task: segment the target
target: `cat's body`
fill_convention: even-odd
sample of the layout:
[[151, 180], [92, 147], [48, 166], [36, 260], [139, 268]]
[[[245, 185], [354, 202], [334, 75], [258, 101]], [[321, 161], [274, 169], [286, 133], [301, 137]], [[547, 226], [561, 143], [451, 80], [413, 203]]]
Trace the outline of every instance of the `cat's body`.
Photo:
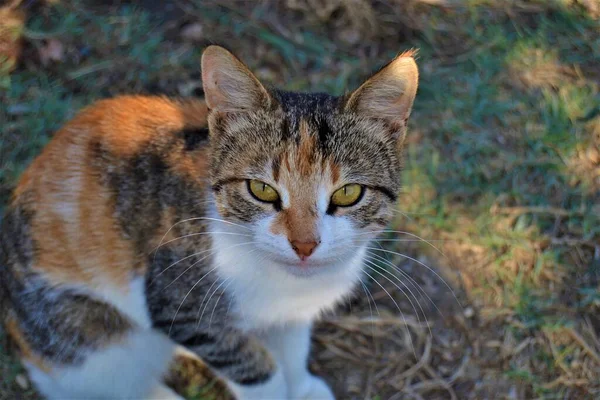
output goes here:
[[[0, 295], [3, 321], [38, 389], [50, 398], [176, 398], [161, 381], [175, 353], [199, 358], [228, 383], [239, 398], [333, 398], [325, 383], [307, 372], [311, 320], [346, 296], [359, 283], [366, 240], [385, 226], [399, 186], [400, 148], [416, 87], [416, 68], [411, 57], [400, 57], [347, 98], [266, 91], [233, 55], [213, 46], [203, 56], [203, 78], [210, 112], [203, 101], [129, 96], [99, 102], [82, 112], [61, 130], [22, 177], [3, 219], [0, 241]], [[386, 104], [374, 104], [385, 99], [373, 95], [373, 85], [388, 95]], [[393, 107], [397, 113], [386, 117], [386, 107]], [[355, 204], [345, 204], [355, 190]], [[402, 87], [393, 91], [390, 79]], [[369, 103], [382, 114], [375, 117]]]

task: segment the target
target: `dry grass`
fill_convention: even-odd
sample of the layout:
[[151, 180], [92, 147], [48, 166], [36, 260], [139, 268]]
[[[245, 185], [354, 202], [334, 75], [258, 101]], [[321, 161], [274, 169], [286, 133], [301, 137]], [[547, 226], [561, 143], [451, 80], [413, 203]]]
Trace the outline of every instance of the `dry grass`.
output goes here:
[[[430, 241], [430, 246], [407, 234], [386, 233], [379, 243], [386, 251], [379, 252], [364, 291], [316, 326], [311, 368], [330, 382], [341, 399], [517, 399], [530, 398], [591, 399], [600, 397], [600, 143], [600, 25], [597, 2], [589, 0], [524, 1], [454, 0], [298, 0], [250, 2], [239, 0], [176, 0], [162, 3], [144, 2], [106, 6], [78, 1], [22, 7], [29, 15], [23, 34], [25, 44], [15, 71], [0, 77], [3, 128], [0, 146], [0, 200], [5, 199], [18, 174], [64, 121], [82, 106], [97, 98], [130, 92], [200, 95], [199, 55], [203, 45], [222, 42], [235, 51], [267, 82], [293, 90], [319, 90], [342, 94], [400, 51], [418, 47], [421, 83], [408, 140], [404, 191], [392, 229], [410, 232]], [[0, 398], [34, 398], [17, 363], [0, 347]], [[211, 399], [216, 388], [198, 389], [207, 382], [185, 370], [176, 386], [191, 398]]]

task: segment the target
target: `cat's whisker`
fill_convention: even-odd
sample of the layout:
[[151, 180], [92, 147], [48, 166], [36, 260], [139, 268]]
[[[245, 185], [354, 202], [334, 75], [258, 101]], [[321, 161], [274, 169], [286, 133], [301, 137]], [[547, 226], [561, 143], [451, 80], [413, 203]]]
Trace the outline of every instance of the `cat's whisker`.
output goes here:
[[[163, 288], [163, 290], [167, 288], [177, 281], [180, 278], [187, 272], [191, 269], [201, 261], [206, 259], [211, 256], [217, 252], [217, 250], [213, 250], [211, 253], [194, 262], [194, 263], [185, 269], [182, 273], [177, 276], [177, 278], [173, 279], [173, 281]], [[247, 245], [257, 243], [255, 242], [245, 242], [243, 243], [238, 243], [225, 248], [225, 249], [222, 250], [227, 250], [231, 249], [235, 247]], [[163, 270], [161, 273], [164, 272]]]
[[462, 309], [463, 307], [451, 286], [432, 268], [428, 266], [422, 262], [412, 257], [396, 252], [390, 250], [372, 247], [366, 247], [366, 249], [370, 250], [381, 251], [383, 252], [397, 255], [401, 257], [404, 257], [426, 268], [432, 273], [449, 289], [457, 303]]
[[352, 237], [354, 237], [376, 233], [378, 234], [381, 233], [391, 233], [404, 234], [413, 237], [422, 241], [430, 246], [447, 259], [449, 258], [437, 247], [430, 242], [430, 241], [410, 232], [394, 230], [385, 230], [373, 231], [361, 233], [357, 234]]
[[250, 228], [242, 225], [221, 219], [217, 218], [207, 217], [195, 217], [191, 218], [188, 218], [177, 222], [172, 225], [163, 236], [160, 241], [158, 245], [154, 251], [155, 252], [153, 262], [155, 261], [157, 249], [161, 247], [164, 240], [174, 227], [186, 222], [202, 220], [206, 220], [211, 221], [224, 223], [235, 226], [243, 228], [251, 231]]
[[[163, 274], [169, 269], [183, 261], [193, 257], [198, 256], [207, 252], [211, 252], [209, 254], [196, 261], [191, 265], [169, 284], [163, 288], [163, 290], [167, 288], [177, 281], [184, 274], [191, 269], [200, 262], [217, 253], [217, 250], [211, 249], [207, 249], [199, 252], [188, 255], [177, 261], [173, 263], [166, 268], [159, 272], [154, 279], [150, 282], [150, 286]], [[227, 250], [239, 246], [256, 243], [257, 242], [246, 242], [242, 243], [237, 243], [224, 249]]]
[[178, 240], [190, 237], [205, 235], [216, 234], [230, 235], [239, 236], [252, 237], [252, 235], [248, 234], [239, 233], [233, 232], [212, 232], [206, 231], [208, 232], [200, 232], [188, 234], [175, 238], [161, 244], [151, 251], [155, 251], [157, 250], [161, 247]]
[[[381, 316], [378, 307], [374, 298], [372, 294], [364, 282], [360, 277], [358, 277], [359, 281], [360, 281], [361, 285], [366, 292], [368, 299], [370, 298], [373, 303], [373, 305], [378, 316]], [[369, 305], [370, 310], [371, 310], [371, 306]], [[372, 310], [371, 313], [372, 317], [373, 316], [372, 314]], [[370, 305], [370, 300], [369, 303]]]
[[230, 301], [229, 301], [227, 309], [225, 314], [225, 318], [227, 318], [229, 315], [230, 310], [232, 305], [235, 300], [236, 292], [235, 288], [234, 290], [230, 295]]
[[168, 335], [170, 336], [175, 320], [182, 306], [187, 298], [190, 294], [197, 286], [205, 278], [212, 272], [216, 270], [219, 267], [214, 267], [201, 277], [190, 289], [186, 294], [180, 303], [174, 315], [171, 323], [169, 328]]
[[409, 221], [414, 222], [414, 219], [411, 217], [406, 213], [398, 209], [392, 209], [391, 211], [395, 213], [399, 214], [404, 217], [408, 219]]
[[208, 252], [214, 253], [214, 249], [209, 249], [188, 255], [171, 264], [156, 275], [150, 283], [149, 286], [152, 286], [157, 279], [164, 273], [171, 268], [179, 263], [188, 259], [199, 255]]
[[246, 226], [219, 218], [209, 217], [197, 217], [194, 219], [199, 220], [205, 220], [210, 221], [223, 223], [234, 226], [242, 228], [250, 231], [252, 230], [250, 227]]
[[[371, 261], [365, 260], [374, 267], [386, 273], [394, 278], [399, 283], [406, 288], [410, 294], [415, 300], [420, 309], [426, 324], [429, 331], [429, 336], [433, 338], [433, 332], [431, 331], [431, 327], [429, 323], [429, 319], [427, 318], [427, 314], [423, 308], [417, 297], [404, 281], [385, 268]], [[415, 314], [417, 314], [417, 321], [420, 322], [419, 315], [409, 296], [406, 295], [403, 290], [396, 285], [392, 280], [388, 279], [392, 284], [402, 292], [406, 297], [415, 311]], [[415, 288], [422, 299], [423, 297], [418, 290], [416, 286]], [[383, 274], [382, 276], [387, 279]]]
[[397, 208], [394, 208], [393, 210], [394, 212], [398, 212], [409, 215], [415, 215], [417, 216], [422, 215], [431, 216], [434, 214], [430, 213], [425, 213], [409, 212], [401, 210]]
[[[361, 243], [374, 241], [379, 242], [420, 242], [424, 240], [418, 239], [410, 239], [394, 238], [390, 238], [388, 239], [370, 239], [358, 240], [355, 242]], [[446, 242], [449, 240], [437, 239], [435, 240], [429, 240], [429, 242]]]
[[372, 281], [373, 281], [385, 292], [395, 305], [399, 312], [404, 322], [413, 353], [416, 359], [418, 359], [411, 335], [408, 326], [409, 326], [404, 314], [396, 301], [386, 289], [371, 275], [368, 272], [364, 271], [365, 274], [370, 277]]
[[[414, 294], [403, 280], [402, 278], [407, 278], [412, 287], [417, 291], [416, 293], [418, 294], [420, 299], [423, 299], [424, 297], [422, 293], [423, 289], [407, 274], [392, 263], [380, 257], [378, 258], [374, 257], [374, 254], [369, 252], [366, 256], [370, 261], [375, 263], [380, 268], [399, 281], [413, 296], [418, 303], [418, 300], [416, 294]], [[402, 275], [400, 277], [396, 275], [387, 269], [382, 266], [377, 264], [377, 262], [383, 262], [387, 266], [394, 268], [394, 272], [398, 272]]]
[[[218, 290], [228, 279], [226, 279], [218, 285], [211, 294], [211, 290], [215, 284], [219, 282], [218, 277], [211, 285], [206, 292], [204, 297], [201, 302], [198, 308], [196, 327], [197, 331], [205, 311], [209, 304], [210, 300]], [[208, 300], [206, 299], [208, 295]], [[205, 306], [202, 308], [203, 304]], [[200, 313], [201, 309], [203, 311]], [[206, 300], [206, 305], [205, 303]]]
[[[390, 260], [387, 253], [383, 253], [384, 256], [379, 255], [372, 251], [367, 250], [367, 255], [370, 257], [374, 257], [385, 263], [393, 268], [403, 276], [407, 278], [409, 282], [413, 285], [422, 298], [424, 294], [425, 296], [441, 316], [444, 318], [444, 315], [427, 293], [409, 274], [404, 271]], [[380, 243], [376, 241], [376, 243], [383, 251], [383, 247]]]
[[[371, 313], [371, 318], [373, 318], [373, 310], [371, 307], [371, 301], [369, 300], [369, 296], [370, 296], [374, 306], [378, 316], [382, 314], [379, 313], [379, 308], [378, 308], [374, 298], [373, 297], [373, 296], [363, 281], [358, 273], [355, 273], [356, 278], [360, 283], [363, 288], [363, 290], [367, 296], [367, 302], [369, 305], [369, 310]], [[335, 258], [341, 263], [345, 262], [339, 256]]]
[[373, 305], [374, 305], [377, 312], [378, 317], [380, 317], [380, 314], [376, 303], [372, 295], [365, 284], [361, 278], [359, 274], [355, 274], [355, 275], [357, 279], [360, 283], [362, 287], [363, 291], [367, 297], [367, 300], [369, 308], [371, 318], [371, 322], [372, 338], [374, 338], [375, 334], [374, 335], [375, 329], [373, 310], [371, 304], [371, 300], [373, 301]]
[[425, 312], [415, 295], [409, 287], [397, 277], [388, 271], [384, 268], [369, 260], [365, 260], [366, 263], [368, 263], [367, 267], [391, 283], [395, 287], [407, 298], [413, 309], [416, 315], [419, 326], [421, 323], [421, 318], [419, 313], [413, 302], [408, 294], [399, 286], [393, 281], [381, 272], [385, 272], [393, 277], [408, 290], [409, 294], [413, 297], [417, 304], [422, 314], [429, 329], [430, 335], [432, 335], [431, 329]]
[[209, 332], [212, 324], [212, 321], [215, 311], [220, 300], [226, 292], [228, 287], [230, 286], [233, 281], [232, 279], [229, 279], [229, 283], [227, 285], [223, 290], [223, 291], [219, 296], [214, 306], [209, 320], [208, 330]]
[[370, 251], [368, 251], [368, 256], [372, 259], [378, 260], [385, 263], [389, 266], [393, 268], [403, 276], [407, 278], [410, 283], [417, 289], [421, 297], [425, 296], [441, 316], [444, 317], [444, 315], [424, 289], [407, 273], [398, 266], [394, 264], [389, 260]]

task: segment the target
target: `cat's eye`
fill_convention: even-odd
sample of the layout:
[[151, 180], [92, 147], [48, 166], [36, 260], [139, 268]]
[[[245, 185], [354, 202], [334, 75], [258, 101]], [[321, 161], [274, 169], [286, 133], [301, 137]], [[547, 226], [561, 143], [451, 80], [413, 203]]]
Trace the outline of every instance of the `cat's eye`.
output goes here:
[[354, 205], [361, 199], [364, 189], [361, 185], [357, 184], [348, 184], [334, 192], [331, 198], [331, 202], [334, 206], [347, 207]]
[[261, 181], [257, 180], [248, 180], [248, 187], [251, 194], [257, 199], [264, 202], [273, 203], [279, 200], [279, 196], [277, 192], [274, 188], [267, 184]]

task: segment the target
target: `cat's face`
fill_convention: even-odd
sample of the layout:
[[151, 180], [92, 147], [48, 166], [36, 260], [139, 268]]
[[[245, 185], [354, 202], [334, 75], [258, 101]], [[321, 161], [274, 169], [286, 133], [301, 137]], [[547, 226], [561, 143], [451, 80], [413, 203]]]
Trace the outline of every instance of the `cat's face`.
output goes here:
[[246, 228], [255, 247], [264, 257], [283, 265], [293, 273], [306, 274], [350, 258], [389, 222], [400, 185], [401, 149], [408, 117], [416, 89], [416, 68], [411, 57], [398, 58], [349, 96], [338, 98], [320, 94], [300, 94], [266, 90], [237, 59], [221, 48], [211, 46], [203, 56], [203, 77], [208, 104], [211, 110], [209, 118], [212, 150], [211, 177], [217, 209], [222, 218]]

